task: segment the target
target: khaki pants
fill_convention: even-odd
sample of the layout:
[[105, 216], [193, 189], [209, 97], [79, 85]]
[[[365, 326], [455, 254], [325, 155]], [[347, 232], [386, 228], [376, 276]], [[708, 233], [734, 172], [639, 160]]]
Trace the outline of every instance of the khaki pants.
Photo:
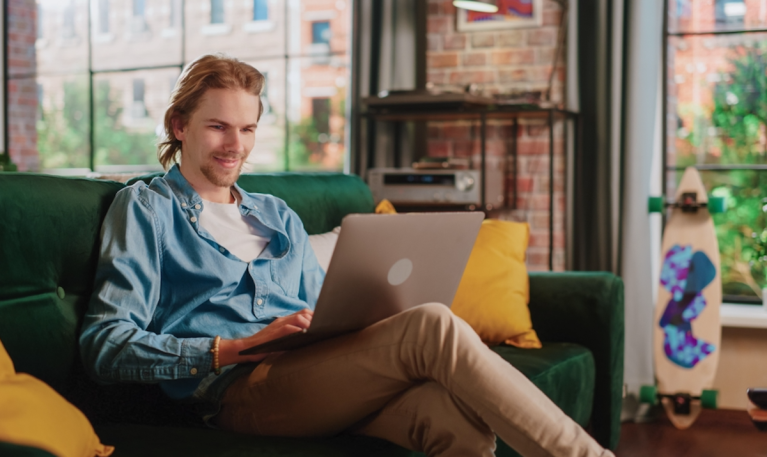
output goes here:
[[612, 456], [611, 452], [604, 450], [579, 426], [569, 418], [523, 375], [482, 343], [474, 331], [443, 304], [425, 304], [382, 321], [361, 331], [267, 358], [250, 375], [241, 377], [227, 389], [217, 423], [223, 429], [266, 436], [329, 436], [344, 431], [382, 438], [430, 456], [493, 456], [496, 434], [524, 456]]

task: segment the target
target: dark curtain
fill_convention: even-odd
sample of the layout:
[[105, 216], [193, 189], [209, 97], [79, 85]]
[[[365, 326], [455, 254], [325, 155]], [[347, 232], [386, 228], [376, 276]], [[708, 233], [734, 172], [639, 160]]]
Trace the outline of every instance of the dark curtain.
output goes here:
[[419, 123], [409, 123], [399, 126], [389, 123], [375, 122], [358, 116], [362, 112], [361, 99], [368, 96], [373, 96], [384, 90], [410, 90], [425, 87], [426, 65], [426, 2], [421, 0], [360, 0], [353, 2], [354, 8], [352, 51], [353, 55], [352, 120], [351, 138], [352, 150], [350, 171], [359, 174], [373, 166], [397, 166], [390, 154], [396, 141], [405, 158], [411, 158], [416, 150], [425, 149], [425, 127]]
[[622, 147], [616, 152], [614, 145], [614, 135], [620, 135], [620, 128], [616, 133], [614, 120], [622, 117], [621, 109], [614, 109], [614, 90], [616, 84], [622, 85], [622, 77], [614, 77], [616, 69], [623, 75], [623, 59], [615, 61], [614, 56], [615, 46], [621, 46], [619, 56], [623, 56], [621, 40], [616, 41], [615, 36], [622, 37], [624, 29], [623, 18], [615, 20], [615, 7], [622, 11], [623, 0], [579, 0], [578, 5], [578, 64], [580, 111], [580, 145], [574, 158], [573, 181], [572, 270], [597, 270], [618, 272], [619, 258], [617, 238], [620, 228], [620, 206], [622, 179], [617, 175], [619, 186], [614, 186], [615, 177], [621, 170]]

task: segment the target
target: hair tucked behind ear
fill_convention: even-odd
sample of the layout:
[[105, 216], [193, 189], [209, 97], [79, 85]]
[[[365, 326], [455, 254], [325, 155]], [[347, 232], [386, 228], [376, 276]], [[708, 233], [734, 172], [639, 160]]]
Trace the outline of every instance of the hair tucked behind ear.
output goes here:
[[176, 138], [173, 129], [173, 122], [176, 118], [181, 121], [182, 125], [186, 125], [191, 115], [197, 107], [201, 98], [208, 89], [241, 89], [259, 97], [259, 120], [263, 110], [260, 95], [264, 86], [264, 77], [260, 72], [250, 65], [222, 54], [203, 56], [192, 62], [186, 67], [180, 76], [171, 95], [170, 102], [164, 117], [165, 136], [158, 146], [158, 159], [166, 170], [176, 163], [181, 150], [181, 141]]

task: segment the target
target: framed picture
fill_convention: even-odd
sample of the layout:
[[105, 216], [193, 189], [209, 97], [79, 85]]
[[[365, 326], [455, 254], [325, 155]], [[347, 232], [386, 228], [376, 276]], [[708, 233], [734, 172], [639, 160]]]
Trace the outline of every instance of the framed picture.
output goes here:
[[457, 8], [457, 31], [480, 31], [542, 26], [543, 20], [543, 0], [495, 0], [499, 10], [495, 13], [484, 13]]

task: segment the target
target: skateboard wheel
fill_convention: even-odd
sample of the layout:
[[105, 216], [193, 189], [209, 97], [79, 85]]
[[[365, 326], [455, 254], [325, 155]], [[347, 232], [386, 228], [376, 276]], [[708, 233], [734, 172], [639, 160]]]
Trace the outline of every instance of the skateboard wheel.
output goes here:
[[648, 211], [651, 213], [660, 213], [664, 211], [665, 201], [664, 197], [649, 197], [648, 202]]
[[718, 390], [703, 390], [701, 394], [701, 403], [703, 408], [712, 409], [717, 409], [717, 402]]
[[710, 214], [715, 214], [724, 213], [726, 210], [726, 200], [724, 197], [720, 197], [710, 196], [708, 202], [708, 209]]
[[657, 390], [656, 386], [652, 385], [645, 385], [640, 387], [640, 402], [643, 403], [655, 404], [657, 400]]

